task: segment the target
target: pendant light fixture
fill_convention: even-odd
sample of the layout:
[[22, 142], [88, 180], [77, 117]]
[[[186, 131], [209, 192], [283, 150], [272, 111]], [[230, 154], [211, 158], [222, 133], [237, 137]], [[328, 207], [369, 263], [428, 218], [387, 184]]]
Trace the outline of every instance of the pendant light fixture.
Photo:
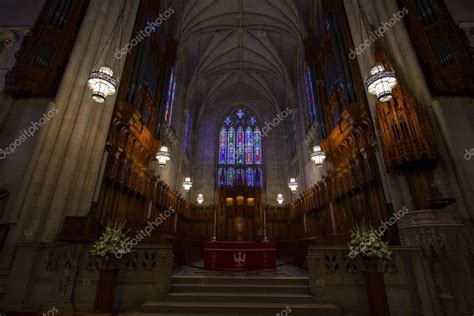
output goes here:
[[376, 66], [372, 67], [370, 71], [370, 75], [366, 82], [368, 91], [371, 95], [376, 95], [380, 102], [386, 102], [391, 100], [393, 96], [392, 90], [397, 84], [397, 80], [395, 74], [395, 72], [384, 69], [386, 68], [381, 64], [377, 64]]
[[284, 200], [284, 198], [282, 194], [280, 192], [277, 196], [276, 200], [280, 205], [283, 204]]
[[315, 164], [317, 167], [322, 166], [326, 158], [325, 154], [324, 153], [319, 145], [315, 145], [317, 146], [314, 146], [312, 151], [311, 154], [311, 159]]
[[188, 192], [192, 186], [192, 182], [190, 177], [185, 177], [185, 180], [183, 182], [183, 187], [186, 192]]
[[199, 193], [201, 194], [198, 194], [198, 196], [196, 200], [197, 200], [198, 204], [202, 204], [204, 200], [203, 194]]
[[[116, 93], [118, 86], [118, 79], [114, 77], [113, 65], [108, 65], [108, 63], [103, 61], [104, 57], [108, 57], [112, 44], [116, 42], [116, 35], [120, 36], [119, 41], [120, 47], [122, 47], [121, 42], [122, 42], [124, 13], [125, 10], [126, 0], [124, 0], [122, 6], [121, 10], [112, 30], [107, 40], [104, 44], [103, 50], [99, 56], [98, 62], [93, 69], [88, 78], [87, 82], [88, 86], [92, 91], [92, 99], [98, 103], [104, 103], [108, 97]], [[119, 59], [112, 57], [114, 61], [113, 63], [119, 70]], [[107, 54], [103, 54], [107, 51]]]
[[[390, 64], [387, 57], [383, 51], [381, 39], [379, 37], [373, 44], [375, 51], [375, 64], [370, 68], [369, 75], [366, 81], [367, 89], [368, 93], [377, 96], [379, 102], [389, 102], [393, 97], [392, 89], [397, 85], [397, 79], [395, 73], [391, 68]], [[362, 40], [364, 37], [362, 30], [365, 29], [366, 35], [367, 37], [370, 31], [374, 30], [373, 26], [371, 25], [363, 8], [360, 0], [358, 0], [359, 13], [361, 26], [360, 28]], [[363, 62], [364, 66], [367, 65], [366, 60], [366, 54], [363, 54]]]
[[160, 151], [156, 154], [156, 158], [158, 161], [158, 165], [161, 167], [165, 167], [166, 163], [170, 160], [170, 154], [169, 150], [167, 146], [161, 146]]
[[116, 93], [117, 87], [117, 80], [113, 76], [113, 70], [107, 66], [103, 66], [98, 70], [93, 72], [89, 75], [88, 84], [89, 87], [92, 91], [92, 98], [95, 102], [100, 103], [104, 103], [107, 97]]
[[296, 192], [298, 187], [298, 183], [296, 179], [294, 178], [290, 178], [290, 180], [288, 184], [288, 188], [289, 187], [291, 192], [294, 193]]

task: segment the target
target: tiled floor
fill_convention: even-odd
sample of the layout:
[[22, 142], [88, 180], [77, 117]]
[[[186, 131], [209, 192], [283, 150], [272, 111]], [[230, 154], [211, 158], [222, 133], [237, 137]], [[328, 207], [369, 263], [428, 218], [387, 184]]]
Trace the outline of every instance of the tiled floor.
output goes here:
[[307, 277], [307, 272], [291, 264], [284, 264], [281, 262], [277, 262], [277, 268], [274, 270], [265, 270], [243, 271], [227, 271], [205, 270], [201, 267], [203, 267], [202, 261], [197, 262], [191, 266], [186, 266], [178, 268], [174, 271], [173, 276], [195, 276], [216, 277], [216, 278], [223, 277], [263, 277], [267, 278], [278, 277], [284, 277], [288, 278], [295, 277], [301, 278], [302, 277]]

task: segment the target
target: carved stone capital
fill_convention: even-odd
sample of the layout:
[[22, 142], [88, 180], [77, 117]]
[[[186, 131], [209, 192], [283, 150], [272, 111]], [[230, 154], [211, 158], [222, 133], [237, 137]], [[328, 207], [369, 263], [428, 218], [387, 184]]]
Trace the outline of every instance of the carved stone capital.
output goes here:
[[17, 37], [14, 31], [6, 29], [0, 29], [0, 44], [2, 48], [11, 46], [17, 39]]

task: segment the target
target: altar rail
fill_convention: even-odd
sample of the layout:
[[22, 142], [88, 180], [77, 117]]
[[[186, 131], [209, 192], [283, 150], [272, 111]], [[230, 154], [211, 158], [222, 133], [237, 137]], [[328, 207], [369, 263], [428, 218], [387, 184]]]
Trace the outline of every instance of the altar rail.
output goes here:
[[[344, 309], [361, 311], [364, 315], [368, 315], [368, 303], [365, 283], [363, 273], [363, 263], [358, 260], [353, 260], [347, 257], [348, 251], [347, 247], [331, 246], [309, 246], [308, 251], [308, 269], [312, 294], [324, 301], [330, 301]], [[392, 316], [421, 315], [442, 315], [436, 302], [434, 285], [434, 281], [430, 274], [430, 266], [418, 248], [398, 247], [391, 247], [395, 261], [390, 264], [381, 264], [379, 268], [385, 272], [385, 282], [389, 304]]]
[[[57, 243], [46, 245], [20, 245], [17, 251], [10, 275], [8, 288], [15, 289], [16, 292], [8, 292], [4, 300], [5, 306], [25, 310], [31, 310], [35, 309], [50, 310], [54, 305], [61, 311], [72, 308], [76, 311], [88, 311], [92, 310], [99, 274], [97, 267], [97, 259], [89, 254], [90, 246], [81, 244], [67, 244]], [[124, 266], [119, 273], [115, 298], [115, 309], [121, 311], [139, 306], [148, 300], [158, 298], [169, 292], [172, 269], [172, 251], [170, 245], [138, 245], [132, 248], [132, 253], [125, 258]], [[18, 286], [12, 287], [13, 281]], [[24, 271], [29, 271], [25, 275]]]

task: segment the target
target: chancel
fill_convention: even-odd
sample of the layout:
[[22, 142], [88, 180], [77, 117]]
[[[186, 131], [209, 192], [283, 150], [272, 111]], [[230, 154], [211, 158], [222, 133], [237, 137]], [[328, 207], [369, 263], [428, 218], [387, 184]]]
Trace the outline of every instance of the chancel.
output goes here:
[[473, 1], [465, 0], [23, 0], [0, 0], [0, 315], [24, 316], [51, 315], [215, 315], [246, 316], [279, 315], [362, 315], [381, 316], [434, 315], [471, 316], [474, 311], [474, 122]]

